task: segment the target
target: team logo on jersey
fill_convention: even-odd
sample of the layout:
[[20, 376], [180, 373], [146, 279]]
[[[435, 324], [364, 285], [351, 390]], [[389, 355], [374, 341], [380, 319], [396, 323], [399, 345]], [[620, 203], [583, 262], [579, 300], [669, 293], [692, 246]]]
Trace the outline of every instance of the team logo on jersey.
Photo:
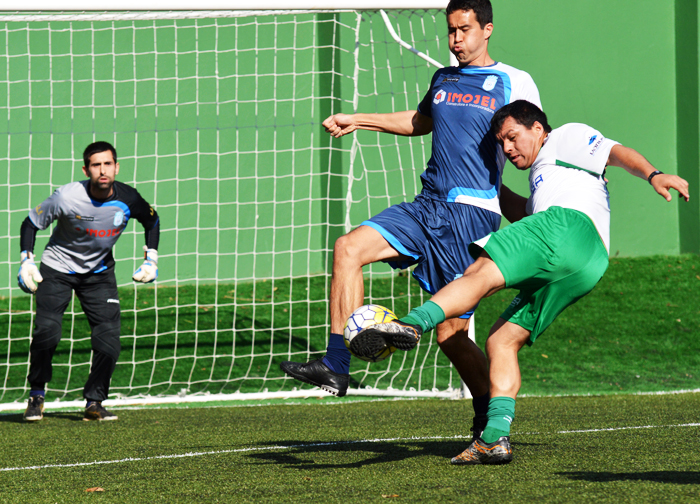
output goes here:
[[113, 220], [114, 226], [120, 226], [123, 222], [124, 218], [124, 214], [122, 211], [118, 211], [115, 215]]
[[440, 89], [435, 95], [434, 100], [433, 99], [434, 104], [438, 104], [442, 102], [446, 99], [447, 94], [444, 90]]
[[498, 76], [493, 75], [489, 75], [485, 80], [482, 87], [485, 91], [489, 91], [494, 89], [496, 84], [498, 81]]

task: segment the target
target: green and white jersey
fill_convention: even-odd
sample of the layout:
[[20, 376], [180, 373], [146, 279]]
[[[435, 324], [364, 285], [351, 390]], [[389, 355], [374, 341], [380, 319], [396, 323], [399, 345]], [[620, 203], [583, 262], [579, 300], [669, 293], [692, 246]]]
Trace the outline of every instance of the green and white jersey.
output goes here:
[[610, 218], [609, 197], [604, 176], [605, 169], [611, 149], [617, 142], [606, 138], [597, 130], [584, 124], [570, 123], [551, 131], [530, 170], [529, 178], [531, 194], [528, 200], [526, 210], [528, 214], [534, 214], [555, 206], [573, 209], [583, 212], [592, 220], [608, 251], [610, 242]]

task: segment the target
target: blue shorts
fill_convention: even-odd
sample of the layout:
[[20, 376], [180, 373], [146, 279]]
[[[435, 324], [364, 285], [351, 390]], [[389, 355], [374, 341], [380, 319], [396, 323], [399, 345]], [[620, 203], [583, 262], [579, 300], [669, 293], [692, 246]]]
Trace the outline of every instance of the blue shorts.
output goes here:
[[[361, 224], [376, 229], [396, 251], [408, 259], [400, 261], [386, 261], [391, 267], [403, 269], [416, 265], [413, 275], [424, 290], [433, 294], [453, 280], [462, 276], [467, 267], [474, 262], [468, 251], [468, 244], [500, 229], [501, 216], [491, 211], [465, 204], [444, 202], [427, 198], [419, 194], [413, 202], [394, 205]], [[461, 318], [469, 318], [474, 311], [468, 313]]]

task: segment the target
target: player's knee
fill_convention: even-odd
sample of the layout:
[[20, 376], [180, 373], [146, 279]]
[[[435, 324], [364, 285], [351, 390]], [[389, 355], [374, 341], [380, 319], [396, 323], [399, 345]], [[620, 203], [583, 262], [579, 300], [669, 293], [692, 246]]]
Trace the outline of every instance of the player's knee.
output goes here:
[[62, 329], [61, 318], [53, 317], [49, 316], [49, 317], [42, 316], [37, 318], [30, 348], [32, 350], [44, 350], [57, 346], [61, 338], [61, 333]]
[[91, 341], [93, 351], [102, 353], [112, 358], [116, 361], [119, 356], [121, 348], [120, 341], [120, 323], [117, 321], [107, 321], [98, 325], [93, 329]]
[[350, 263], [359, 262], [361, 247], [351, 235], [343, 235], [336, 240], [334, 247], [334, 261], [345, 263]]

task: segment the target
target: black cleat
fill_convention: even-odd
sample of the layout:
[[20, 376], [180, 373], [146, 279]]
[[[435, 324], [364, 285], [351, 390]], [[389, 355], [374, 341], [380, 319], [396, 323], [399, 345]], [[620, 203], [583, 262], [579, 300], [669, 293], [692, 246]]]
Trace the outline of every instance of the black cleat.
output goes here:
[[480, 437], [474, 440], [465, 451], [451, 459], [451, 463], [457, 465], [469, 465], [488, 464], [492, 465], [501, 464], [506, 464], [512, 461], [513, 457], [513, 451], [510, 445], [508, 436], [503, 436], [493, 443], [487, 444]]
[[280, 368], [288, 375], [303, 382], [319, 387], [323, 390], [336, 396], [341, 397], [345, 396], [347, 392], [349, 381], [349, 374], [344, 374], [336, 373], [323, 363], [321, 358], [304, 363], [300, 363], [287, 361], [280, 363]]
[[483, 432], [487, 424], [488, 420], [487, 415], [477, 415], [473, 417], [473, 423], [471, 428], [472, 436], [472, 441], [473, 441], [479, 438]]
[[85, 408], [84, 421], [90, 421], [94, 420], [101, 421], [110, 421], [117, 420], [118, 416], [106, 410], [99, 401], [90, 401], [88, 406]]
[[349, 348], [351, 353], [359, 357], [370, 358], [381, 352], [384, 347], [392, 347], [402, 350], [411, 350], [416, 347], [422, 335], [422, 331], [421, 326], [408, 324], [396, 320], [386, 323], [372, 325], [360, 331], [350, 342]]
[[45, 397], [41, 395], [35, 395], [29, 397], [27, 407], [23, 416], [24, 420], [29, 422], [33, 422], [42, 420], [43, 418], [44, 405]]

